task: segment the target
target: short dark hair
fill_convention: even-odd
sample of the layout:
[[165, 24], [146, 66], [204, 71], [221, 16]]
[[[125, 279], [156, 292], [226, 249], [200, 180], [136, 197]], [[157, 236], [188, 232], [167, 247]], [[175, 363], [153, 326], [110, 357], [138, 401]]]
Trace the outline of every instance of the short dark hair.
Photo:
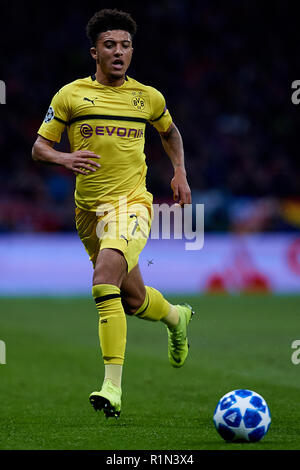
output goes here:
[[102, 9], [94, 14], [87, 24], [86, 31], [88, 37], [92, 45], [94, 47], [98, 38], [100, 33], [110, 30], [123, 30], [129, 32], [132, 38], [135, 34], [137, 29], [137, 25], [129, 13], [115, 9]]

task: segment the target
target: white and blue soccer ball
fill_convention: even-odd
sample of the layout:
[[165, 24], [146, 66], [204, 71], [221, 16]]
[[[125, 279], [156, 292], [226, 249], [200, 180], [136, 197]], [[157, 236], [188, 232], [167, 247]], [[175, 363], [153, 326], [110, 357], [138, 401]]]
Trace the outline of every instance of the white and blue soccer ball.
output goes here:
[[263, 397], [256, 392], [244, 389], [238, 389], [225, 394], [219, 401], [216, 407], [213, 418], [216, 429], [223, 439], [227, 441], [256, 442], [262, 439], [266, 434], [269, 428], [271, 421], [271, 417], [269, 408]]

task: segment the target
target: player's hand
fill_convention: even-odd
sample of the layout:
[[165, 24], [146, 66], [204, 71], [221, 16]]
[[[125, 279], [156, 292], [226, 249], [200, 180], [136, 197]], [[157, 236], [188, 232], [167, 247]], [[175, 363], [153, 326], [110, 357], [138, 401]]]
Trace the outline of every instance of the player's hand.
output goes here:
[[187, 181], [185, 172], [176, 172], [174, 176], [171, 181], [171, 187], [173, 191], [173, 200], [178, 202], [181, 207], [182, 207], [186, 204], [191, 204], [192, 200], [191, 195], [191, 191]]
[[79, 150], [74, 152], [70, 153], [63, 154], [63, 159], [62, 157], [61, 163], [64, 167], [76, 173], [84, 174], [88, 174], [91, 172], [95, 172], [101, 165], [97, 162], [91, 159], [99, 159], [100, 156], [91, 151], [85, 150]]

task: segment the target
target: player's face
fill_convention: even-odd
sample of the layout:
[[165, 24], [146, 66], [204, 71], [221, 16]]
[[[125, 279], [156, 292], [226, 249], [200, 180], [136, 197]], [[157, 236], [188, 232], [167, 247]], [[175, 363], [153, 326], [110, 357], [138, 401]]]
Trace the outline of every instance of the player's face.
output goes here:
[[119, 79], [123, 78], [130, 64], [133, 52], [131, 36], [128, 32], [121, 30], [112, 30], [101, 33], [97, 41], [95, 48], [90, 49], [93, 57], [94, 57], [99, 65], [101, 70], [104, 75], [113, 79]]

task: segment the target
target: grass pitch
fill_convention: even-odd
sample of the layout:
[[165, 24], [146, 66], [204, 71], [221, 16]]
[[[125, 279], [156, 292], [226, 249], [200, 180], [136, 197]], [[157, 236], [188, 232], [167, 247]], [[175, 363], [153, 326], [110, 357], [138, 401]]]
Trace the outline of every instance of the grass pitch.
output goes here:
[[[126, 360], [123, 376], [123, 399], [120, 420], [106, 420], [103, 414], [93, 410], [88, 400], [89, 393], [100, 388], [103, 376], [103, 366], [99, 351], [97, 327], [98, 315], [92, 298], [50, 298], [0, 299], [0, 339], [6, 342], [6, 365], [0, 365], [0, 449], [80, 449], [127, 450], [259, 449], [264, 450], [287, 449], [300, 449], [299, 433], [300, 413], [300, 365], [294, 365], [291, 360], [293, 340], [300, 339], [300, 297], [254, 296], [185, 296], [168, 299], [173, 302], [189, 301], [197, 312], [190, 325], [189, 338], [191, 346], [189, 356], [183, 369], [172, 369], [167, 360], [167, 334], [164, 325], [128, 317], [128, 334]], [[271, 410], [272, 422], [269, 432], [261, 442], [248, 444], [229, 444], [222, 440], [214, 428], [212, 417], [217, 402], [225, 393], [236, 388], [253, 389], [264, 397]]]

